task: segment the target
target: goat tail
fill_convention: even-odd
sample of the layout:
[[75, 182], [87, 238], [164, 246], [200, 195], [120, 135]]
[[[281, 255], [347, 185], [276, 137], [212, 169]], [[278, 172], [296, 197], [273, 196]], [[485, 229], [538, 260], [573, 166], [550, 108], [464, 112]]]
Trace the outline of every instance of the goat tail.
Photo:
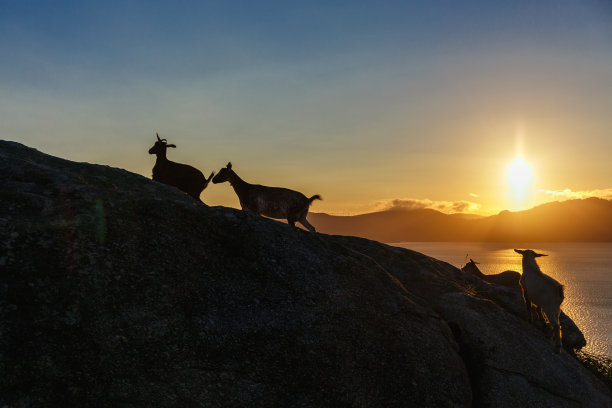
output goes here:
[[313, 201], [316, 200], [323, 200], [320, 195], [316, 194], [314, 195], [308, 199], [308, 203], [306, 204], [306, 208], [309, 208]]
[[316, 194], [314, 195], [308, 199], [308, 205], [309, 205], [315, 200], [322, 200], [322, 197], [320, 195]]

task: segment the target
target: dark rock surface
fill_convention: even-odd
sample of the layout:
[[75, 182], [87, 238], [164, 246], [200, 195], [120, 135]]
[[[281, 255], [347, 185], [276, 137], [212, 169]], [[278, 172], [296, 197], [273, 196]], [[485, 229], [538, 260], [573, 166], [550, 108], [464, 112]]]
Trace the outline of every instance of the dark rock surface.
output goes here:
[[15, 143], [0, 142], [0, 406], [237, 407], [241, 406], [360, 407], [551, 406], [612, 407], [612, 393], [564, 350], [557, 356], [545, 336], [512, 309], [512, 296], [460, 270], [418, 253], [363, 239], [312, 234], [278, 222], [223, 207], [211, 208], [174, 189], [120, 169], [61, 160]]

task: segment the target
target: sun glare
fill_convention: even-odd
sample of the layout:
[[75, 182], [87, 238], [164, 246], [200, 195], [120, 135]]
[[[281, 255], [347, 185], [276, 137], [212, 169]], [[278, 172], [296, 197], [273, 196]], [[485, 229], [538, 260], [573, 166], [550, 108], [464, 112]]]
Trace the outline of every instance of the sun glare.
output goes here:
[[521, 190], [525, 188], [532, 182], [533, 178], [533, 172], [531, 167], [520, 157], [519, 157], [510, 165], [507, 171], [507, 179], [511, 186], [516, 189]]

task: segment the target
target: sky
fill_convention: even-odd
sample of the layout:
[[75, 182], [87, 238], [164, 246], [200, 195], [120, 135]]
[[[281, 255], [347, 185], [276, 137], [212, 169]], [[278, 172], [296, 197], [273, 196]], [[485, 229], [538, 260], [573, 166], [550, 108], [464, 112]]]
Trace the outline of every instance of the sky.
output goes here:
[[[236, 173], [247, 182], [295, 189], [309, 196], [320, 193], [324, 200], [315, 202], [310, 211], [338, 214], [353, 214], [392, 208], [435, 208], [445, 212], [495, 213], [505, 209], [520, 210], [548, 201], [591, 196], [612, 197], [612, 2], [607, 0], [479, 1], [213, 1], [50, 1], [0, 0], [0, 139], [16, 141], [66, 159], [117, 166], [149, 177], [156, 157], [147, 155], [157, 133], [178, 147], [168, 152], [169, 159], [195, 166], [207, 175], [231, 162]], [[211, 185], [200, 196], [208, 205], [240, 206], [229, 184]]]

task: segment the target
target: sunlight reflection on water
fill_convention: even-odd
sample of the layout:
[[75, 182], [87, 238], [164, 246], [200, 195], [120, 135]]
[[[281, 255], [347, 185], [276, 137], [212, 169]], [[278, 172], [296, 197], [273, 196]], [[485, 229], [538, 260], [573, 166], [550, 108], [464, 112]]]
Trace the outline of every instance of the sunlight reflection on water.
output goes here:
[[470, 257], [480, 263], [479, 267], [484, 274], [494, 274], [509, 270], [522, 272], [521, 256], [513, 251], [514, 248], [530, 249], [549, 255], [537, 259], [542, 271], [565, 285], [565, 299], [562, 306], [563, 311], [570, 316], [583, 332], [587, 340], [586, 351], [612, 356], [612, 243], [554, 243], [512, 244], [504, 243], [407, 242], [391, 244], [417, 251], [461, 268]]

